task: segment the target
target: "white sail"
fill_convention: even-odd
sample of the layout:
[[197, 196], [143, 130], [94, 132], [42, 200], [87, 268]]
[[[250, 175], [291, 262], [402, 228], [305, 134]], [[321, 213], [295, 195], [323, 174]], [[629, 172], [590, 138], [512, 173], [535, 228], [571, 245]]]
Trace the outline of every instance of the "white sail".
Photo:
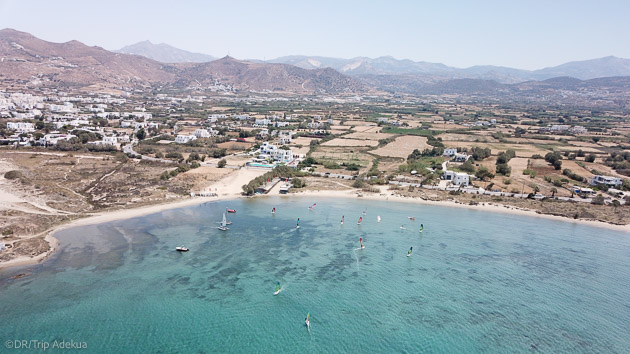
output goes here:
[[226, 215], [224, 211], [223, 216], [223, 218], [221, 224], [221, 226], [226, 227], [227, 225]]

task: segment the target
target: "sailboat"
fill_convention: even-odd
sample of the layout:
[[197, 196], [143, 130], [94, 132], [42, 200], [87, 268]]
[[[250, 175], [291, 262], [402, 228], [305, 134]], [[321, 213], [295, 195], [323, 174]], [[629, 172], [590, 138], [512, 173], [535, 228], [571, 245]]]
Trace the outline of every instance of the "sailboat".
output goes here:
[[[231, 225], [232, 223], [232, 222], [227, 220], [226, 215], [224, 212], [225, 221], [226, 225]], [[226, 207], [226, 211], [228, 210]]]
[[360, 225], [362, 221], [362, 217], [360, 217], [357, 224]]
[[344, 216], [342, 216], [341, 221], [342, 226], [344, 222]]
[[381, 219], [381, 217], [379, 216], [377, 216], [377, 222], [380, 223]]
[[223, 231], [227, 231], [229, 228], [227, 226], [226, 214], [224, 211], [223, 216], [223, 218], [221, 224], [218, 228], [219, 230]]

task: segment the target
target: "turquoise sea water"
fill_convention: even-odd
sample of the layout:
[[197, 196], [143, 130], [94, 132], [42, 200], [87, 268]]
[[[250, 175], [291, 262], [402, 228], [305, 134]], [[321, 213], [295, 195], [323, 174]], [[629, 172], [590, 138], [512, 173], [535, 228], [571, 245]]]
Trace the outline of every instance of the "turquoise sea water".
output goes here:
[[[630, 234], [552, 220], [464, 209], [348, 199], [309, 200], [290, 196], [212, 203], [99, 225], [73, 228], [59, 233], [61, 251], [40, 266], [0, 273], [0, 340], [69, 341], [86, 342], [90, 353], [142, 353], [287, 352], [413, 353], [428, 352], [451, 353], [495, 352], [600, 353], [629, 352], [630, 344]], [[234, 223], [226, 233], [215, 229], [226, 206], [238, 212], [227, 216]], [[312, 314], [310, 335], [303, 323], [308, 311]], [[23, 279], [8, 279], [17, 272], [32, 273]], [[284, 288], [278, 296], [272, 296], [277, 280]], [[173, 249], [183, 244], [191, 251], [179, 254]], [[5, 349], [4, 344], [0, 352], [34, 352], [30, 350]], [[360, 237], [364, 239], [365, 249], [358, 251]], [[356, 222], [367, 208], [362, 225]], [[301, 229], [294, 229], [299, 216]], [[405, 256], [412, 245], [412, 257]], [[307, 208], [317, 202], [313, 212]], [[417, 232], [422, 222], [424, 233]], [[416, 216], [414, 223], [406, 216]]]

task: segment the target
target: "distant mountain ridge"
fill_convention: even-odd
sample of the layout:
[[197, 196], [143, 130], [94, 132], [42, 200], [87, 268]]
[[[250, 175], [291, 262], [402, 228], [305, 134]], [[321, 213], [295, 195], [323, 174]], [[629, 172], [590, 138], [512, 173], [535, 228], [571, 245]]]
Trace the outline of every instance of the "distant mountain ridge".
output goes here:
[[630, 76], [630, 59], [619, 58], [612, 56], [590, 60], [569, 62], [561, 65], [532, 71], [491, 65], [470, 67], [462, 69], [448, 66], [440, 63], [418, 62], [406, 59], [400, 60], [389, 56], [374, 58], [359, 57], [350, 59], [344, 59], [314, 56], [295, 56], [279, 57], [268, 62], [291, 64], [307, 69], [329, 67], [351, 76], [376, 75], [415, 75], [424, 80], [432, 78], [444, 80], [453, 79], [475, 79], [494, 80], [501, 83], [514, 83], [532, 80], [542, 80], [562, 76], [568, 76], [583, 80], [603, 77]]
[[[587, 61], [567, 63], [557, 67], [525, 72], [533, 79], [512, 81], [524, 71], [515, 69], [489, 66], [480, 66], [463, 69], [452, 68], [442, 64], [416, 62], [385, 57], [375, 59], [363, 58], [355, 61], [321, 57], [284, 57], [290, 64], [239, 60], [227, 57], [204, 63], [163, 63], [142, 56], [112, 52], [96, 46], [89, 46], [77, 41], [55, 43], [42, 40], [27, 33], [4, 28], [0, 33], [0, 87], [28, 87], [76, 88], [96, 91], [104, 89], [141, 89], [161, 87], [187, 90], [196, 89], [279, 92], [297, 94], [394, 94], [429, 95], [452, 94], [466, 99], [501, 100], [516, 102], [539, 102], [559, 104], [578, 104], [584, 106], [602, 104], [630, 109], [630, 71], [627, 59], [608, 57]], [[609, 75], [622, 75], [583, 80], [574, 77]], [[541, 80], [537, 78], [563, 74], [571, 74]], [[337, 66], [348, 75], [331, 68]]]
[[[331, 68], [343, 74], [352, 76], [381, 75], [416, 75], [420, 81], [463, 79], [473, 79], [492, 80], [502, 83], [516, 83], [534, 80], [544, 80], [555, 77], [568, 76], [583, 80], [603, 77], [630, 76], [630, 59], [618, 58], [613, 56], [581, 61], [575, 61], [552, 67], [535, 70], [526, 70], [500, 66], [486, 65], [481, 65], [464, 68], [451, 67], [441, 63], [435, 63], [405, 59], [399, 59], [389, 56], [384, 56], [375, 58], [359, 57], [348, 59], [318, 56], [291, 55], [265, 61], [265, 63], [287, 64], [306, 69], [316, 69]], [[123, 48], [115, 52], [140, 55], [164, 63], [207, 62], [217, 59], [212, 56], [180, 50], [167, 44], [154, 44], [148, 41], [144, 41]], [[264, 63], [260, 60], [251, 59], [250, 62]]]
[[16, 84], [35, 87], [37, 86], [91, 88], [132, 88], [170, 85], [178, 88], [201, 87], [209, 87], [219, 83], [240, 90], [280, 91], [304, 94], [323, 93], [356, 92], [369, 90], [366, 86], [354, 79], [329, 68], [309, 70], [286, 64], [255, 63], [242, 61], [229, 57], [204, 63], [162, 63], [142, 56], [112, 52], [96, 46], [91, 47], [77, 41], [62, 43], [47, 42], [29, 34], [11, 29], [2, 29], [0, 33], [0, 83]]
[[114, 52], [128, 54], [140, 55], [159, 62], [166, 63], [201, 63], [215, 60], [218, 58], [205, 54], [192, 52], [180, 49], [164, 43], [155, 44], [147, 40], [126, 46], [118, 50], [114, 50]]

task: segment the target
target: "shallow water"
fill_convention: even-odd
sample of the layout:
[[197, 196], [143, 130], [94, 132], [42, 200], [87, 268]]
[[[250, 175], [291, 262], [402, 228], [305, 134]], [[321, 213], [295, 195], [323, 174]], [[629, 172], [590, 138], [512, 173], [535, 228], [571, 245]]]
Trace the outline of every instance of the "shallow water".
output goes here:
[[[278, 197], [213, 203], [167, 211], [143, 217], [62, 231], [57, 235], [61, 243], [60, 251], [44, 264], [30, 268], [33, 274], [20, 279], [7, 279], [17, 271], [0, 273], [0, 340], [86, 341], [89, 352], [151, 353], [196, 352], [447, 352], [589, 352], [627, 352], [630, 347], [630, 234], [547, 219], [453, 208], [349, 199], [308, 200], [301, 198]], [[238, 210], [227, 218], [234, 223], [226, 233], [215, 229], [226, 206]], [[311, 334], [304, 327], [304, 317], [311, 311]], [[177, 253], [173, 249], [181, 244], [191, 248], [189, 253]], [[272, 296], [277, 280], [284, 286], [279, 296]], [[356, 223], [367, 207], [362, 226]], [[358, 249], [360, 236], [364, 239], [365, 249]], [[318, 203], [312, 212], [307, 209], [312, 202]], [[294, 229], [299, 216], [301, 229]], [[414, 254], [405, 257], [410, 246]], [[424, 233], [417, 232], [422, 222]], [[415, 223], [406, 216], [416, 216]]]

